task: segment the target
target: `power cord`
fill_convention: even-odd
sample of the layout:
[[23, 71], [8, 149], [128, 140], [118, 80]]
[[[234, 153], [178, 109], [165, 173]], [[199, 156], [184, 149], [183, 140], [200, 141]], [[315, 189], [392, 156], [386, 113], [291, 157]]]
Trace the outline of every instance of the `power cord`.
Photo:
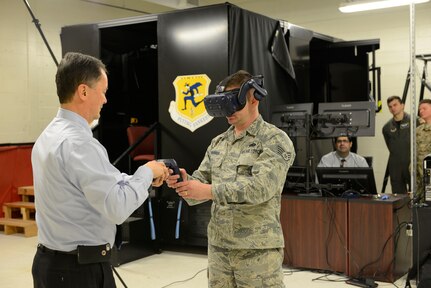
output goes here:
[[117, 277], [118, 278], [125, 288], [128, 288], [126, 284], [122, 278], [112, 264], [111, 267], [113, 271]]
[[[347, 279], [347, 277], [343, 275], [339, 274], [335, 272], [328, 272], [323, 275], [316, 278], [312, 279], [312, 281], [316, 281], [333, 282], [338, 283], [345, 282]], [[330, 276], [334, 276], [338, 278], [335, 279], [332, 279], [328, 277]]]
[[204, 271], [208, 269], [206, 268], [204, 268], [202, 269], [197, 272], [191, 277], [184, 280], [182, 280], [176, 281], [161, 287], [161, 288], [165, 288], [171, 286], [175, 284], [184, 283], [193, 279], [199, 274]]

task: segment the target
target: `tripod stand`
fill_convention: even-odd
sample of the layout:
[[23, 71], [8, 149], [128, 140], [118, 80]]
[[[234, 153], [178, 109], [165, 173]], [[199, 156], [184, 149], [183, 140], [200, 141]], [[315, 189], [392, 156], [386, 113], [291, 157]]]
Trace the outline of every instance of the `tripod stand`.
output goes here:
[[306, 180], [304, 184], [305, 186], [305, 193], [303, 194], [298, 194], [301, 196], [321, 196], [320, 193], [314, 193], [310, 191], [315, 188], [315, 183], [310, 181], [312, 165], [311, 146], [311, 131], [310, 131], [312, 115], [308, 114], [304, 114], [305, 119], [305, 123], [304, 124], [306, 132], [305, 134], [306, 140]]
[[312, 176], [312, 167], [311, 144], [311, 123], [312, 115], [305, 113], [301, 115], [285, 115], [281, 122], [286, 123], [289, 128], [288, 133], [291, 138], [301, 137], [305, 137], [305, 156], [306, 160], [305, 167], [305, 179], [304, 183], [295, 183], [294, 186], [305, 190], [305, 193], [301, 193], [297, 195], [304, 196], [321, 196], [317, 193], [312, 193], [311, 191], [316, 188], [314, 182], [310, 181], [310, 179]]
[[[431, 54], [421, 54], [423, 55], [418, 55], [417, 54], [416, 59], [424, 61], [424, 65], [423, 67], [421, 81], [421, 87], [419, 97], [419, 101], [423, 100], [424, 96], [425, 86], [430, 92], [431, 90], [431, 83], [429, 80], [428, 82], [427, 63], [429, 61], [431, 61]], [[411, 66], [408, 71], [404, 88], [402, 99], [403, 103], [405, 103], [407, 97], [410, 81], [410, 74]]]

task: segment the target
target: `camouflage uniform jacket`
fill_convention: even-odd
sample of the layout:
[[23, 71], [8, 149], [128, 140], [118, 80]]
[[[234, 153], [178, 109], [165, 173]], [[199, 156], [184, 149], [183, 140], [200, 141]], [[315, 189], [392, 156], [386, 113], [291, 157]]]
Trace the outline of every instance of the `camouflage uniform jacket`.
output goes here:
[[[295, 155], [293, 144], [287, 135], [281, 130], [266, 122], [259, 116], [245, 132], [235, 138], [233, 126], [213, 139], [199, 168], [193, 174], [191, 179], [197, 179], [202, 182], [212, 184], [213, 203], [211, 209], [212, 216], [208, 228], [209, 245], [230, 249], [263, 249], [284, 247], [284, 240], [280, 221], [281, 195], [288, 169], [292, 165]], [[196, 201], [188, 201], [189, 204], [196, 204]]]
[[424, 123], [416, 128], [416, 137], [417, 149], [416, 153], [417, 157], [417, 171], [416, 169], [417, 175], [416, 179], [417, 187], [417, 195], [422, 198], [423, 192], [423, 161], [426, 156], [431, 153], [431, 124]]

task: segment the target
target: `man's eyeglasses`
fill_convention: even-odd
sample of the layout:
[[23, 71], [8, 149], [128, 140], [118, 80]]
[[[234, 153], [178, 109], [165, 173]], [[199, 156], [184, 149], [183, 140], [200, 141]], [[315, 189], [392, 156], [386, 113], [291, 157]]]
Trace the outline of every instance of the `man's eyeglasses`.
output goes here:
[[351, 141], [347, 140], [337, 140], [336, 143], [348, 143]]

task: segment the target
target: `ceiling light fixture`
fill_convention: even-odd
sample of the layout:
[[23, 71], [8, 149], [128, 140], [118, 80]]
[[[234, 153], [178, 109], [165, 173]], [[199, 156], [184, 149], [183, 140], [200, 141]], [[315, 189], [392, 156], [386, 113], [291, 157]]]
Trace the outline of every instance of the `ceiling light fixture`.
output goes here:
[[347, 0], [347, 2], [341, 3], [339, 9], [341, 12], [346, 13], [358, 12], [363, 11], [380, 9], [400, 6], [413, 4], [417, 4], [429, 2], [431, 0], [378, 0], [374, 1], [354, 0]]

